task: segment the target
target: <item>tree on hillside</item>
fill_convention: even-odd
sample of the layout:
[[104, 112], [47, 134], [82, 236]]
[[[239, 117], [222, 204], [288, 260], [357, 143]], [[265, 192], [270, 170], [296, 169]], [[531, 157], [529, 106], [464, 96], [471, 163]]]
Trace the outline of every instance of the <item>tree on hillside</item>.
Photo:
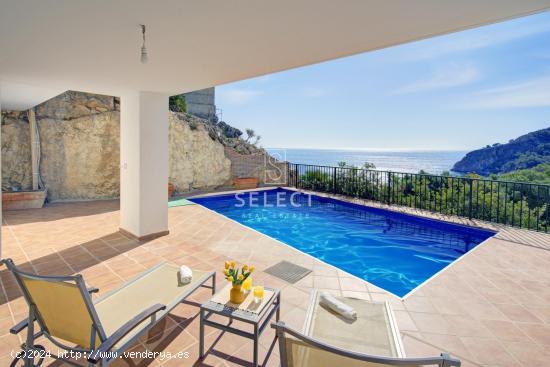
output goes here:
[[185, 96], [183, 95], [177, 95], [169, 97], [169, 110], [175, 112], [186, 112], [187, 107], [186, 104]]
[[255, 131], [253, 129], [247, 128], [245, 131], [247, 135], [246, 140], [247, 143], [249, 143], [252, 138], [256, 136]]

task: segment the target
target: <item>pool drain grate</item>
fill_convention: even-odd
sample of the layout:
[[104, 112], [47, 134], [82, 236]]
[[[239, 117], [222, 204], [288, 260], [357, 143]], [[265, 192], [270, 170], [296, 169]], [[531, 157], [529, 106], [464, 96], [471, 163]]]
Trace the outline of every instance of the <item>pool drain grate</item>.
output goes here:
[[285, 281], [289, 283], [293, 284], [300, 280], [311, 272], [311, 270], [287, 261], [282, 261], [266, 269], [265, 273], [272, 275]]

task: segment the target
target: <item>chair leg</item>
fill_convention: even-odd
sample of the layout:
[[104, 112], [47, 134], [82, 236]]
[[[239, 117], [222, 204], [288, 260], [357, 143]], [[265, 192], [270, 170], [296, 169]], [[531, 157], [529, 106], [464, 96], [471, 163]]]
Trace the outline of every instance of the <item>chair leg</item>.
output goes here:
[[29, 318], [27, 330], [27, 334], [24, 351], [25, 367], [33, 367], [34, 363], [34, 353], [32, 353], [34, 346], [34, 307], [30, 305], [29, 310]]

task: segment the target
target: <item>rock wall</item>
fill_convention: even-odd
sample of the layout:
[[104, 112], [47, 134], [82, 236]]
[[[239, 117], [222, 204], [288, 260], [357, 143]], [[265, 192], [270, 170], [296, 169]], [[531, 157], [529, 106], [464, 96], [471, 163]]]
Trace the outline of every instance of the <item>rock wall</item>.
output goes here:
[[197, 123], [197, 119], [185, 114], [169, 112], [169, 154], [170, 158], [169, 169], [170, 173], [169, 180], [174, 186], [176, 192], [183, 192], [195, 189], [211, 188], [228, 184], [231, 177], [231, 161], [225, 157], [223, 145], [212, 137], [210, 132], [203, 123]]
[[14, 190], [12, 189], [27, 190], [32, 188], [31, 151], [30, 144], [30, 135], [29, 124], [25, 113], [13, 112], [2, 112], [2, 120], [1, 129], [2, 139], [1, 143], [2, 165], [2, 190]]
[[40, 168], [43, 180], [48, 188], [48, 196], [51, 201], [60, 200], [105, 199], [119, 196], [119, 131], [119, 111], [114, 111], [95, 114], [89, 114], [85, 116], [68, 120], [64, 120], [48, 118], [38, 120], [42, 155]]
[[[86, 200], [115, 198], [119, 196], [119, 159], [120, 120], [119, 103], [117, 98], [69, 91], [36, 107], [36, 117], [40, 135], [41, 147], [41, 175], [48, 189], [48, 197], [49, 201], [72, 200]], [[215, 187], [227, 184], [230, 180], [230, 161], [224, 156], [224, 147], [201, 120], [185, 114], [169, 113], [169, 181], [174, 184], [176, 192]], [[2, 159], [3, 189], [10, 189], [14, 186], [27, 190], [32, 186], [29, 125], [25, 113], [8, 112], [3, 114], [2, 129]]]

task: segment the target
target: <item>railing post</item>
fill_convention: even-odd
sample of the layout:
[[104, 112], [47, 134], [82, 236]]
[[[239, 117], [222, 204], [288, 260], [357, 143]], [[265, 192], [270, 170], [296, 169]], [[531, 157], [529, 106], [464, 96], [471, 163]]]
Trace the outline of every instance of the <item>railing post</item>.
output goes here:
[[388, 180], [387, 187], [387, 204], [390, 205], [391, 205], [391, 172], [387, 172], [387, 182]]
[[471, 221], [472, 217], [472, 201], [473, 185], [473, 181], [471, 178], [469, 181], [470, 190], [469, 191], [469, 218]]
[[336, 172], [337, 168], [335, 166], [333, 169], [333, 184], [332, 186], [333, 190], [333, 194], [336, 194]]
[[290, 165], [288, 161], [286, 161], [286, 186], [289, 187], [290, 185]]

